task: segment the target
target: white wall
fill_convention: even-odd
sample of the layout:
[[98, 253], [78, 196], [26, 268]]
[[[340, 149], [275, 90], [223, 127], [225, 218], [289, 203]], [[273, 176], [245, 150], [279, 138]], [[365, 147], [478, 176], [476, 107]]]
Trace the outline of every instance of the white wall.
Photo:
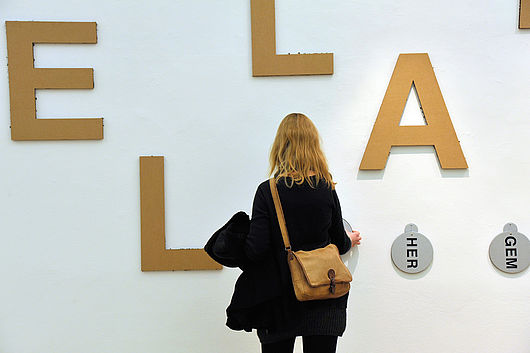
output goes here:
[[[0, 353], [121, 352], [125, 353], [194, 352], [259, 352], [259, 344], [255, 334], [232, 332], [224, 325], [225, 313], [239, 270], [142, 273], [140, 267], [139, 155], [165, 155], [167, 247], [202, 247], [213, 232], [238, 210], [249, 212], [257, 185], [266, 178], [268, 151], [279, 122], [289, 112], [303, 112], [313, 119], [320, 131], [346, 219], [362, 232], [363, 244], [349, 255], [348, 264], [355, 277], [349, 302], [347, 331], [339, 342], [338, 352], [385, 353], [417, 352], [426, 353], [530, 353], [530, 316], [528, 271], [511, 277], [496, 270], [488, 260], [488, 245], [508, 221], [516, 223], [523, 234], [530, 235], [528, 142], [530, 135], [530, 30], [517, 30], [518, 0], [471, 1], [453, 0], [439, 2], [415, 0], [298, 1], [277, 0], [277, 52], [334, 52], [335, 74], [330, 76], [251, 78], [250, 1], [62, 1], [3, 0], [0, 6], [1, 20], [97, 21], [98, 43], [94, 45], [35, 45], [36, 67], [94, 67], [95, 89], [38, 91], [38, 117], [104, 117], [104, 141], [13, 142], [10, 137], [8, 80], [4, 24], [0, 25], [0, 106], [2, 118], [0, 125]], [[383, 172], [358, 172], [358, 167], [399, 53], [428, 52], [470, 170], [466, 171], [441, 171], [432, 147], [394, 148]], [[434, 261], [430, 268], [420, 275], [404, 275], [392, 266], [389, 247], [408, 222], [416, 223], [434, 246]], [[419, 113], [415, 99], [407, 107], [412, 122]]]

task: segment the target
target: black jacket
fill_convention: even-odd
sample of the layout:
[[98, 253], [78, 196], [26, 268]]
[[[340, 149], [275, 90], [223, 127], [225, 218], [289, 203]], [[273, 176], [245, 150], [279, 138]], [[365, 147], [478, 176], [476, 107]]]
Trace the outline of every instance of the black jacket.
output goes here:
[[[275, 328], [309, 310], [327, 308], [339, 308], [345, 310], [348, 296], [333, 299], [305, 302], [297, 302], [292, 285], [283, 242], [268, 180], [259, 185], [254, 198], [251, 222], [245, 213], [239, 212], [232, 217], [229, 222], [215, 233], [204, 247], [207, 253], [215, 260], [224, 265], [232, 267], [239, 266], [243, 271], [235, 285], [233, 296], [227, 311], [227, 326], [233, 329], [250, 331], [254, 328]], [[289, 188], [284, 184], [284, 179], [280, 179], [278, 189], [293, 250], [311, 250], [332, 243], [336, 244], [341, 254], [347, 253], [351, 246], [351, 241], [344, 231], [339, 201], [335, 190], [321, 184], [314, 190], [307, 183]]]
[[232, 216], [226, 224], [214, 233], [203, 249], [217, 262], [228, 267], [240, 267], [243, 271], [236, 282], [230, 305], [226, 310], [227, 316], [226, 326], [234, 330], [245, 330], [250, 332], [254, 328], [267, 328], [273, 326], [274, 317], [270, 313], [276, 311], [281, 299], [281, 289], [278, 283], [276, 274], [278, 270], [272, 258], [259, 264], [254, 263], [246, 258], [244, 250], [246, 239], [250, 229], [250, 223], [249, 216], [244, 212], [240, 211]]
[[208, 241], [204, 248], [210, 257], [223, 266], [232, 267], [243, 267], [246, 261], [244, 251], [245, 240], [250, 228], [250, 220], [248, 215], [244, 211], [239, 211], [231, 217], [231, 219], [222, 227], [214, 233]]

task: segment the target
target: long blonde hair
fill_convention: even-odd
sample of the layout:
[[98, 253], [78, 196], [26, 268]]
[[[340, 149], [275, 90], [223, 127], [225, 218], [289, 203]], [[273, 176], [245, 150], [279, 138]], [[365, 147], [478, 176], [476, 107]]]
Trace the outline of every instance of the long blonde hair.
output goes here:
[[321, 147], [321, 139], [315, 126], [309, 118], [303, 114], [299, 113], [291, 113], [285, 117], [279, 125], [275, 139], [271, 148], [269, 160], [270, 164], [269, 169], [269, 175], [274, 174], [276, 182], [282, 177], [290, 177], [292, 181], [290, 186], [287, 183], [287, 178], [285, 182], [288, 187], [292, 187], [295, 181], [299, 186], [307, 179], [312, 188], [316, 187], [309, 176], [309, 172], [312, 171], [316, 173], [316, 185], [321, 179], [334, 189], [335, 184], [329, 171], [326, 159]]

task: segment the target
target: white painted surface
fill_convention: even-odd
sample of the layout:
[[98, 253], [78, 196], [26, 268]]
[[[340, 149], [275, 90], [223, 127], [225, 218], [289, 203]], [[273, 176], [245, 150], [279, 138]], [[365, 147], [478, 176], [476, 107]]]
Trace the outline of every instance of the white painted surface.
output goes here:
[[[508, 221], [516, 223], [523, 234], [530, 235], [528, 142], [530, 135], [530, 31], [517, 30], [518, 1], [338, 1], [277, 1], [277, 52], [334, 52], [334, 76], [251, 78], [250, 9], [249, 0], [231, 1], [45, 1], [10, 0], [0, 3], [1, 20], [97, 21], [98, 41], [97, 45], [37, 45], [35, 51], [37, 67], [94, 67], [95, 90], [38, 91], [38, 117], [104, 117], [104, 141], [15, 142], [10, 140], [8, 82], [4, 25], [0, 26], [0, 107], [3, 119], [0, 125], [0, 242], [0, 353], [121, 352], [125, 353], [200, 352], [258, 352], [260, 347], [254, 334], [230, 331], [225, 325], [225, 313], [239, 270], [147, 273], [140, 272], [139, 167], [140, 155], [164, 155], [166, 159], [166, 226], [168, 247], [202, 247], [212, 233], [239, 209], [250, 212], [255, 189], [266, 176], [268, 151], [280, 120], [290, 112], [305, 112], [319, 128], [346, 219], [364, 235], [361, 247], [350, 254], [348, 264], [355, 277], [349, 301], [347, 330], [339, 342], [338, 352], [385, 353], [417, 352], [426, 353], [530, 353], [530, 283], [527, 272], [512, 277], [501, 273], [490, 264], [487, 251], [490, 242]], [[428, 52], [470, 170], [466, 171], [441, 171], [432, 147], [393, 148], [384, 172], [358, 172], [358, 167], [399, 53]], [[404, 275], [393, 267], [390, 257], [391, 242], [413, 221], [434, 245], [434, 264], [422, 275]]]

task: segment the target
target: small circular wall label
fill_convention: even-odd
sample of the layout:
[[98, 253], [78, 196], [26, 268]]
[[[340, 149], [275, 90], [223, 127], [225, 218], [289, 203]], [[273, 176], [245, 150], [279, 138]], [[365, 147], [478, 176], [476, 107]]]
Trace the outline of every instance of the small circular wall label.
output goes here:
[[496, 236], [492, 241], [489, 248], [489, 257], [494, 266], [500, 270], [507, 273], [518, 273], [524, 271], [530, 264], [530, 242], [528, 238], [517, 230], [517, 226], [512, 223], [508, 223], [503, 227], [503, 232]]
[[392, 244], [391, 253], [391, 257], [394, 264], [402, 271], [408, 273], [418, 273], [424, 270], [432, 263], [433, 257], [433, 248], [431, 242], [423, 235], [418, 232], [418, 227], [414, 224], [408, 224], [405, 228], [405, 232], [397, 237]]

